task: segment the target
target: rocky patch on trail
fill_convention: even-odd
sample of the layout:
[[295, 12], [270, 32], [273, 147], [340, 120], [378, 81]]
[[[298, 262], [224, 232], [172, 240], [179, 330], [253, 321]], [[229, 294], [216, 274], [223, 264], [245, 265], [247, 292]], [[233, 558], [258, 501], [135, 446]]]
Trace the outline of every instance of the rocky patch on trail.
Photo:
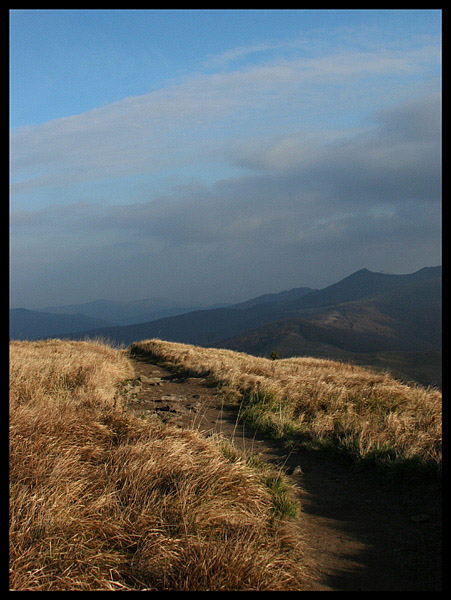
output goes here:
[[[147, 375], [141, 374], [135, 378], [127, 381], [124, 385], [123, 390], [129, 410], [136, 415], [143, 417], [155, 416], [164, 422], [184, 426], [192, 422], [194, 416], [200, 412], [202, 407], [202, 394], [198, 387], [202, 384], [195, 378], [181, 378], [153, 369]], [[172, 388], [184, 383], [184, 388], [194, 386], [190, 393], [176, 393]]]

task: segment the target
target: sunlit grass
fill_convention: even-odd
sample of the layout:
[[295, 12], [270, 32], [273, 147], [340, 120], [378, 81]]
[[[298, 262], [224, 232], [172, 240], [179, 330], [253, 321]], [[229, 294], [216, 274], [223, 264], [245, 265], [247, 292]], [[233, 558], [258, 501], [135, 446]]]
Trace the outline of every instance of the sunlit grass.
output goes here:
[[142, 590], [209, 591], [234, 590], [277, 591], [301, 589], [305, 581], [300, 546], [287, 531], [282, 515], [294, 514], [296, 505], [282, 476], [279, 482], [273, 472], [255, 459], [244, 459], [222, 440], [202, 437], [199, 432], [161, 424], [157, 419], [140, 420], [126, 412], [121, 397], [122, 382], [133, 377], [133, 370], [124, 352], [101, 343], [50, 340], [42, 342], [12, 342], [10, 346], [10, 588], [16, 591], [113, 591]]
[[372, 463], [391, 468], [402, 466], [437, 474], [441, 468], [442, 418], [442, 396], [439, 390], [401, 383], [388, 374], [336, 361], [304, 357], [279, 360], [270, 360], [227, 350], [172, 343], [154, 339], [133, 343], [129, 352], [148, 354], [176, 369], [207, 377], [240, 403], [240, 415], [254, 426], [292, 445], [299, 444], [316, 449], [331, 449], [351, 457], [356, 461]]

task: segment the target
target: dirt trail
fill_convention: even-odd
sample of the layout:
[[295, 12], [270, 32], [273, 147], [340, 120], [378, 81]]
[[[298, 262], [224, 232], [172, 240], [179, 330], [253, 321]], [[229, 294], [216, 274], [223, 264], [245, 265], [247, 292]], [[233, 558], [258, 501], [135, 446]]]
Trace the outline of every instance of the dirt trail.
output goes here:
[[336, 459], [305, 451], [290, 455], [276, 442], [260, 434], [238, 420], [236, 405], [230, 405], [217, 389], [208, 386], [203, 378], [187, 378], [171, 373], [150, 360], [140, 358], [132, 360], [139, 383], [131, 392], [129, 408], [135, 414], [147, 415], [156, 414], [165, 422], [197, 428], [206, 434], [219, 431], [244, 451], [259, 454], [267, 461], [283, 469], [299, 485], [299, 496], [302, 508], [301, 516], [294, 525], [305, 542], [307, 563], [312, 576], [308, 591], [398, 591], [441, 590], [441, 522], [440, 493], [434, 485], [415, 487], [388, 482], [369, 470], [358, 470]]

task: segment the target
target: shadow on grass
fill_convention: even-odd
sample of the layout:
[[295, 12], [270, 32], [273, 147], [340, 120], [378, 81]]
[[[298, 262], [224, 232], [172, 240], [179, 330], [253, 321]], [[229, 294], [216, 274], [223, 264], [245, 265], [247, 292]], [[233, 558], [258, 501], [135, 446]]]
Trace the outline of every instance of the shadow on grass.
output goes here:
[[[317, 582], [335, 591], [439, 591], [441, 587], [441, 494], [439, 477], [413, 461], [393, 461], [392, 449], [387, 448], [380, 454], [371, 455], [364, 460], [357, 460], [350, 447], [341, 449], [334, 439], [320, 441], [314, 440], [304, 432], [287, 431], [282, 435], [269, 424], [247, 417], [245, 404], [235, 400], [228, 404], [221, 417], [229, 422], [236, 444], [253, 448], [257, 444], [262, 453], [262, 458], [290, 476], [297, 467], [301, 468], [299, 493], [302, 509], [299, 525], [300, 535], [304, 535], [302, 513], [313, 522], [313, 533], [307, 531], [307, 544], [311, 544], [312, 560], [318, 563]], [[152, 356], [134, 353], [133, 358], [162, 367], [180, 379], [189, 377], [208, 378], [208, 373], [200, 374], [187, 371]]]

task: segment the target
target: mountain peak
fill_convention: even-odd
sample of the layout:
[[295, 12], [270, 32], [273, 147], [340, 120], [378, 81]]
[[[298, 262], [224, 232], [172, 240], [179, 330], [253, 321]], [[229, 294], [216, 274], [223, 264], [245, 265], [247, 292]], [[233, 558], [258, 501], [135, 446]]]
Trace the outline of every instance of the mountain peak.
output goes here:
[[374, 274], [378, 272], [370, 271], [370, 270], [366, 268], [362, 268], [350, 275], [350, 277], [357, 275], [361, 275]]

